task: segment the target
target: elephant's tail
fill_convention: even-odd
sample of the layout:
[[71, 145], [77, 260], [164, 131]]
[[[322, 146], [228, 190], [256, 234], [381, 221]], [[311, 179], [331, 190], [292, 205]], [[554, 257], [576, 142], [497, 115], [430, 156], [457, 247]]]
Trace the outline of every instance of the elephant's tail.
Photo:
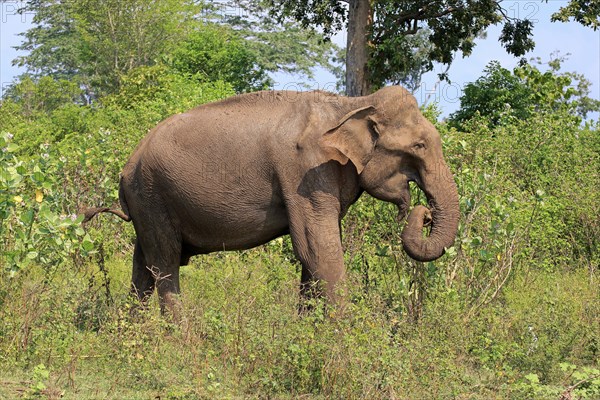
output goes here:
[[127, 204], [125, 197], [123, 186], [122, 176], [119, 189], [119, 200], [121, 205], [122, 211], [117, 209], [111, 209], [107, 207], [99, 207], [89, 208], [82, 210], [84, 217], [82, 223], [86, 223], [99, 213], [107, 212], [115, 215], [127, 222], [131, 221]]
[[127, 222], [131, 221], [131, 217], [120, 210], [116, 209], [111, 209], [107, 207], [96, 207], [92, 208], [83, 209], [81, 213], [85, 216], [82, 223], [85, 223], [92, 219], [95, 216], [100, 213], [106, 212], [114, 214], [122, 219]]

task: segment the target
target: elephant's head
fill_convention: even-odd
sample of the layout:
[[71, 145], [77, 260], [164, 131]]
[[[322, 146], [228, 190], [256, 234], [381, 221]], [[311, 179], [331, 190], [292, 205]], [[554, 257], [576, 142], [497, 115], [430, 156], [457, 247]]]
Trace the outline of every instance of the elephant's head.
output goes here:
[[[339, 120], [338, 124], [322, 136], [321, 143], [330, 158], [345, 164], [349, 161], [356, 167], [361, 187], [376, 198], [396, 204], [399, 208], [400, 220], [405, 217], [410, 205], [409, 181], [415, 182], [426, 195], [429, 208], [422, 206], [415, 207], [410, 214], [402, 234], [403, 247], [409, 256], [420, 261], [429, 261], [440, 257], [454, 242], [459, 220], [459, 210], [457, 189], [451, 173], [443, 158], [440, 135], [435, 128], [420, 112], [414, 97], [404, 89], [396, 86], [384, 88], [369, 96], [354, 99], [356, 107]], [[423, 236], [423, 226], [430, 224], [430, 234]]]

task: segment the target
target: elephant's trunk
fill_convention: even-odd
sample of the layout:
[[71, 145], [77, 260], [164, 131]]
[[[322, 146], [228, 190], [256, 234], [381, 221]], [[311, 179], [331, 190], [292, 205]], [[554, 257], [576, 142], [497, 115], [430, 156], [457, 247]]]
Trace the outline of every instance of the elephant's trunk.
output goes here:
[[[428, 171], [421, 174], [422, 180], [419, 185], [426, 194], [430, 208], [422, 206], [417, 206], [412, 210], [407, 219], [407, 223], [402, 233], [403, 247], [407, 254], [412, 258], [418, 261], [432, 261], [444, 255], [445, 248], [453, 246], [458, 227], [459, 217], [459, 209], [457, 188], [450, 171], [445, 162], [437, 165], [437, 171]], [[432, 224], [429, 236], [423, 236], [423, 228], [426, 222]]]

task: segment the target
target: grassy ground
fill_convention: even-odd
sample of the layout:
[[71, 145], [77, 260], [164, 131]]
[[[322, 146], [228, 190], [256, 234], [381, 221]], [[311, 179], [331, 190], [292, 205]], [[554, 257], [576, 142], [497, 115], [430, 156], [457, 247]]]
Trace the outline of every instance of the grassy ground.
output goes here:
[[298, 268], [286, 260], [283, 253], [266, 246], [259, 250], [199, 257], [181, 271], [186, 323], [175, 327], [159, 316], [155, 301], [150, 309], [132, 318], [127, 297], [131, 261], [126, 256], [111, 258], [105, 264], [106, 276], [97, 262], [81, 268], [49, 274], [36, 268], [0, 282], [0, 398], [81, 399], [408, 399], [556, 399], [578, 381], [587, 380], [571, 391], [572, 399], [600, 397], [600, 382], [594, 381], [598, 366], [600, 295], [597, 283], [582, 271], [567, 274], [527, 273], [512, 281], [498, 301], [469, 316], [456, 291], [431, 292], [422, 316], [416, 323], [390, 305], [389, 299], [377, 292], [366, 292], [359, 276], [351, 272], [348, 282], [352, 301], [343, 312], [317, 303], [313, 312], [300, 318], [297, 312]]

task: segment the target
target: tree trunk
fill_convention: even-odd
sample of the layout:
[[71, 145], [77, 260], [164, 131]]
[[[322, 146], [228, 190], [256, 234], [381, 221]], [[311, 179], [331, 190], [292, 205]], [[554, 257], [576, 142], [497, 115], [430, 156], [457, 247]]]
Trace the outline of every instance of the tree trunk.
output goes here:
[[349, 0], [348, 28], [347, 33], [346, 68], [346, 95], [353, 97], [369, 95], [371, 86], [367, 67], [368, 55], [368, 47], [367, 49], [369, 29], [372, 22], [372, 13], [371, 0]]

